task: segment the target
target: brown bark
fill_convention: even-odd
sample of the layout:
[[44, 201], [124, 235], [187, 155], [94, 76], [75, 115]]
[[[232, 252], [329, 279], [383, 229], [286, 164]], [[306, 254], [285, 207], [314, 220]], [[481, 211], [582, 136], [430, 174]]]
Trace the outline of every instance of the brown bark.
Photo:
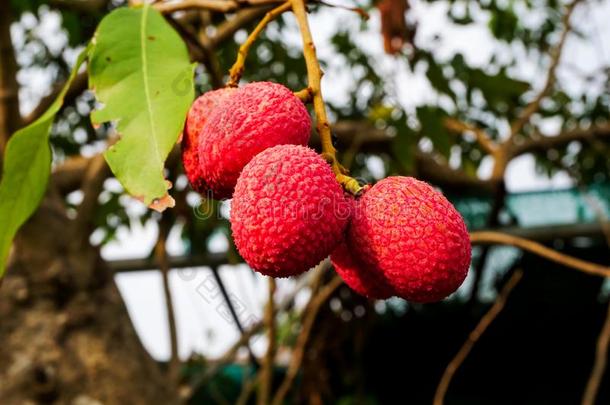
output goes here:
[[[152, 403], [156, 401], [171, 403], [176, 399], [165, 383], [158, 367], [141, 345], [111, 276], [100, 259], [97, 251], [81, 241], [88, 235], [87, 220], [70, 221], [65, 214], [62, 200], [51, 192], [42, 207], [23, 229], [16, 242], [9, 271], [0, 291], [0, 362], [0, 396], [3, 404], [18, 404], [32, 402], [81, 403]], [[10, 26], [13, 19], [9, 2], [3, 0], [0, 4], [0, 152], [8, 139], [21, 125], [15, 55], [10, 36]], [[84, 203], [81, 208], [87, 208], [85, 215], [90, 214], [90, 203]], [[95, 204], [96, 192], [91, 200]]]
[[[65, 214], [62, 202], [50, 192], [39, 209], [18, 235], [4, 284], [0, 292], [0, 343], [0, 396], [3, 404], [19, 404], [29, 402], [52, 402], [60, 404], [85, 403], [127, 403], [132, 404], [175, 403], [177, 398], [155, 363], [142, 346], [134, 330], [121, 297], [110, 273], [94, 248], [72, 249], [71, 222]], [[83, 281], [82, 274], [91, 275]]]
[[17, 65], [13, 46], [11, 41], [10, 28], [13, 18], [10, 3], [9, 1], [0, 1], [0, 155], [2, 155], [7, 141], [11, 134], [19, 128], [21, 120], [19, 109], [19, 104], [17, 76]]

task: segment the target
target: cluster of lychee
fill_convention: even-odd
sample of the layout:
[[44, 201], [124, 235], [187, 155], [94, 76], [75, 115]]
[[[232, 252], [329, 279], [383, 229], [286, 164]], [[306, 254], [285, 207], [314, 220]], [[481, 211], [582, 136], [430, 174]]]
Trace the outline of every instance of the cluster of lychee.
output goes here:
[[347, 193], [337, 181], [330, 164], [307, 145], [311, 131], [311, 119], [305, 106], [288, 88], [276, 83], [256, 82], [237, 88], [225, 88], [205, 93], [195, 101], [188, 114], [182, 144], [184, 169], [192, 187], [201, 194], [218, 199], [232, 198], [230, 219], [233, 237], [238, 251], [253, 270], [269, 276], [284, 277], [300, 274], [317, 265], [329, 255], [336, 271], [354, 291], [367, 297], [381, 299], [396, 296], [415, 302], [433, 302], [445, 298], [461, 285], [468, 271], [471, 249], [467, 229], [461, 216], [447, 199], [428, 184], [410, 177], [389, 177], [369, 186], [357, 197]]

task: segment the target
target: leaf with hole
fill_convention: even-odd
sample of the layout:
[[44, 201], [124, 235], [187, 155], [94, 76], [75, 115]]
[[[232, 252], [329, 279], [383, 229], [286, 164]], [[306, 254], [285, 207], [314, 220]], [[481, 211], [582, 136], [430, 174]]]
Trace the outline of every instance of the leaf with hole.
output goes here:
[[116, 131], [121, 138], [105, 152], [105, 157], [113, 173], [129, 193], [154, 209], [161, 211], [175, 203], [168, 193], [170, 185], [164, 176], [165, 161], [181, 133], [188, 110], [194, 97], [193, 70], [185, 44], [180, 37], [158, 12], [148, 6], [137, 8], [120, 8], [107, 15], [99, 25], [93, 40], [94, 45], [90, 53], [89, 83], [102, 107], [91, 114], [93, 125], [111, 121], [116, 123]]

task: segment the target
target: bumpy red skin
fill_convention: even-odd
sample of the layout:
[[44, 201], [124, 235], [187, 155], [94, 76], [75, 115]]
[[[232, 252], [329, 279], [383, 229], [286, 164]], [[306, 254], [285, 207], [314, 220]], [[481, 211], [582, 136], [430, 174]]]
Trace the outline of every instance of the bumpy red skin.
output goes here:
[[[455, 291], [464, 281], [470, 264], [471, 248], [467, 228], [460, 214], [444, 196], [426, 183], [409, 177], [389, 177], [377, 183], [358, 200], [347, 234], [346, 243], [348, 251], [354, 256], [350, 265], [339, 266], [348, 285], [354, 285], [356, 291], [374, 298], [384, 298], [388, 294], [398, 296], [413, 302], [429, 303], [441, 300]], [[333, 261], [342, 264], [343, 254], [333, 254]]]
[[312, 150], [306, 147], [295, 145], [279, 145], [261, 152], [245, 166], [238, 180], [231, 205], [231, 226], [234, 240], [238, 250], [247, 263], [257, 272], [274, 277], [285, 277], [299, 274], [311, 268], [327, 257], [341, 240], [350, 215], [349, 204], [328, 163]]
[[342, 241], [333, 252], [331, 256], [331, 261], [336, 272], [350, 288], [359, 294], [371, 299], [386, 299], [394, 295], [394, 292], [390, 285], [376, 272], [367, 271], [367, 266], [360, 262], [358, 258], [353, 254], [345, 241]]
[[217, 199], [230, 198], [242, 168], [255, 156], [269, 147], [286, 144], [306, 145], [309, 139], [311, 130], [311, 119], [303, 103], [285, 86], [269, 82], [256, 82], [248, 84], [241, 88], [209, 116], [199, 138], [199, 156], [201, 173], [213, 197]]
[[[384, 279], [375, 272], [366, 271], [367, 267], [360, 261], [349, 248], [344, 239], [335, 249], [331, 255], [331, 261], [336, 272], [350, 288], [359, 294], [372, 299], [385, 299], [391, 297], [394, 293], [390, 286], [386, 283]], [[357, 202], [352, 196], [346, 198], [350, 204], [350, 215], [354, 215]], [[371, 188], [368, 184], [364, 189], [366, 191]]]
[[210, 91], [197, 98], [192, 105], [188, 113], [182, 139], [182, 157], [185, 173], [193, 189], [201, 193], [205, 193], [207, 189], [201, 170], [199, 162], [199, 154], [197, 149], [199, 136], [207, 118], [215, 108], [225, 101], [237, 90], [233, 88], [223, 88], [216, 90]]

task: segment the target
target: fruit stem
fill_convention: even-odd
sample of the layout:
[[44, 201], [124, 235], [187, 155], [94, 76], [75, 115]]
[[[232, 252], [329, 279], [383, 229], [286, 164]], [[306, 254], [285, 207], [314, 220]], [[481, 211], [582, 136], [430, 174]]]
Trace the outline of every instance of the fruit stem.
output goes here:
[[237, 57], [235, 62], [229, 71], [230, 78], [227, 84], [227, 87], [237, 87], [238, 84], [244, 71], [244, 64], [249, 50], [259, 35], [263, 30], [267, 24], [283, 13], [287, 11], [291, 8], [291, 3], [288, 1], [267, 12], [238, 50]]
[[312, 95], [313, 97], [312, 90], [308, 87], [304, 88], [304, 89], [294, 92], [295, 97], [299, 98], [304, 104], [308, 104], [312, 102]]
[[346, 174], [347, 170], [341, 166], [336, 157], [336, 150], [333, 145], [330, 125], [327, 116], [326, 109], [321, 90], [321, 78], [323, 73], [320, 67], [308, 21], [307, 12], [305, 5], [305, 0], [290, 0], [292, 5], [292, 9], [298, 22], [301, 33], [303, 44], [303, 52], [307, 70], [308, 84], [313, 100], [313, 104], [317, 122], [317, 130], [321, 141], [323, 157], [330, 163], [338, 181], [346, 190], [355, 195], [359, 194], [363, 190], [357, 181]]

